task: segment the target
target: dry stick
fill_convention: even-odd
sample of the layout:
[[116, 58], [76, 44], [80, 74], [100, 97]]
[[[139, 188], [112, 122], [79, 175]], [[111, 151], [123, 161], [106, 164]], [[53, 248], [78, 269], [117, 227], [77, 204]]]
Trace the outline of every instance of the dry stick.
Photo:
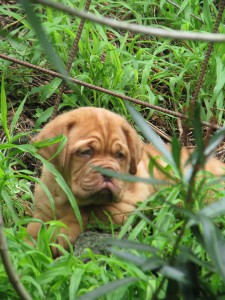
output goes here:
[[[191, 101], [192, 105], [192, 107], [193, 109], [195, 105], [199, 94], [200, 88], [202, 87], [203, 81], [208, 63], [210, 57], [214, 46], [212, 42], [211, 41], [208, 45], [208, 47], [204, 61], [202, 67], [198, 81]], [[220, 21], [221, 23], [222, 16], [224, 9], [225, 5], [225, 1], [223, 0], [220, 5], [218, 15], [215, 24], [213, 32], [214, 34], [217, 33], [219, 27]]]
[[[69, 73], [70, 70], [73, 62], [74, 57], [78, 50], [78, 45], [81, 35], [84, 26], [85, 20], [86, 19], [81, 19], [78, 29], [70, 55], [68, 63], [66, 68], [66, 72]], [[63, 81], [60, 87], [58, 95], [54, 105], [53, 113], [52, 114], [51, 119], [53, 119], [56, 117], [59, 105], [61, 101], [62, 95], [65, 89], [66, 84], [65, 81]], [[91, 3], [91, 0], [87, 0], [86, 4], [85, 5], [84, 11], [88, 11]]]
[[[87, 83], [70, 77], [67, 77], [66, 78], [67, 80], [94, 90], [108, 94], [114, 97], [119, 98], [123, 100], [131, 102], [135, 104], [140, 105], [144, 107], [148, 107], [157, 111], [176, 117], [183, 119], [187, 119], [189, 118], [185, 115], [181, 113], [175, 112], [168, 109], [163, 108], [137, 99], [124, 95], [108, 90], [104, 88]], [[21, 65], [28, 67], [28, 68], [32, 68], [46, 74], [56, 77], [64, 79], [66, 77], [64, 76], [56, 71], [48, 70], [47, 70], [43, 68], [17, 59], [0, 53], [0, 58], [2, 58]], [[207, 122], [202, 121], [201, 123], [207, 127], [211, 127], [215, 129], [220, 129], [221, 127], [217, 125], [211, 124]]]
[[4, 27], [3, 26], [3, 30], [5, 30], [13, 26], [14, 26], [19, 23], [23, 20], [26, 19], [26, 16], [22, 17], [21, 19], [17, 20], [16, 21], [9, 24]]
[[19, 296], [22, 300], [32, 300], [32, 299], [20, 281], [19, 277], [15, 271], [10, 259], [6, 239], [3, 232], [4, 226], [2, 214], [1, 209], [1, 205], [0, 207], [0, 253], [5, 270], [11, 283]]
[[41, 4], [63, 11], [68, 14], [89, 20], [96, 23], [114, 28], [128, 31], [136, 33], [140, 33], [145, 35], [156, 36], [165, 38], [170, 39], [181, 39], [192, 40], [207, 41], [218, 42], [225, 41], [225, 34], [202, 33], [185, 31], [177, 30], [167, 30], [159, 28], [155, 28], [148, 26], [139, 25], [122, 21], [117, 21], [117, 20], [106, 17], [99, 16], [69, 7], [57, 2], [55, 2], [48, 0], [34, 0], [33, 3]]
[[166, 133], [161, 130], [156, 126], [151, 123], [152, 122], [147, 121], [148, 124], [155, 130], [157, 134], [164, 138], [166, 141], [171, 142], [172, 140]]

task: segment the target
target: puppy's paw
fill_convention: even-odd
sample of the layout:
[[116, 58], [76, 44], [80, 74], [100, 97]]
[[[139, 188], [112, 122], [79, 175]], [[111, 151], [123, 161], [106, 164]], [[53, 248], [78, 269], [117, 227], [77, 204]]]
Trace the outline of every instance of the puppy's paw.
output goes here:
[[53, 257], [56, 258], [65, 254], [68, 252], [73, 251], [74, 244], [79, 235], [79, 233], [69, 230], [71, 229], [61, 228], [59, 233], [53, 238], [53, 242], [51, 244], [51, 249]]

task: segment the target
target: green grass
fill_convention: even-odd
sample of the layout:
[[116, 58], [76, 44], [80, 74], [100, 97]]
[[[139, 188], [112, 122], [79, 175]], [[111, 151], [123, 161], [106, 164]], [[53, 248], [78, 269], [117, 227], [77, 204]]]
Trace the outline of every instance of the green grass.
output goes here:
[[[47, 230], [43, 224], [37, 243], [37, 249], [33, 249], [24, 242], [26, 235], [25, 226], [29, 220], [29, 214], [25, 217], [33, 196], [33, 183], [37, 181], [34, 171], [29, 164], [37, 158], [35, 145], [26, 144], [20, 141], [31, 133], [21, 131], [21, 118], [30, 117], [35, 125], [26, 130], [40, 129], [50, 116], [53, 108], [52, 96], [57, 96], [60, 79], [54, 79], [27, 68], [14, 65], [0, 58], [0, 68], [3, 74], [1, 86], [1, 114], [0, 123], [5, 133], [0, 144], [0, 180], [1, 206], [3, 213], [7, 241], [12, 262], [22, 282], [33, 299], [129, 299], [185, 299], [223, 299], [225, 295], [224, 283], [225, 279], [224, 256], [224, 219], [225, 203], [223, 190], [219, 189], [220, 183], [210, 176], [204, 181], [200, 178], [192, 188], [192, 181], [195, 169], [191, 169], [192, 177], [184, 177], [179, 169], [179, 154], [177, 140], [173, 140], [173, 157], [169, 157], [170, 165], [164, 172], [175, 171], [174, 185], [162, 189], [140, 206], [137, 213], [132, 215], [119, 232], [119, 237], [126, 241], [111, 242], [109, 255], [97, 255], [89, 251], [80, 258], [66, 251], [60, 259], [53, 260], [50, 249], [49, 242], [53, 230], [61, 225], [53, 220]], [[86, 22], [79, 44], [79, 49], [70, 73], [72, 77], [122, 93], [159, 106], [182, 112], [188, 107], [200, 72], [207, 48], [207, 43], [188, 41], [172, 41], [125, 32]], [[61, 12], [39, 6], [35, 10], [54, 49], [49, 46], [47, 54], [40, 43], [47, 45], [47, 41], [39, 38], [42, 33], [36, 33], [18, 4], [0, 6], [1, 19], [4, 16], [4, 37], [0, 42], [0, 47], [3, 53], [46, 68], [62, 68], [62, 64], [66, 64], [80, 20], [76, 18], [72, 18]], [[93, 1], [91, 5], [91, 12], [139, 24], [205, 32], [212, 32], [218, 10], [217, 5], [212, 1], [197, 2], [193, 0], [187, 1], [178, 1], [179, 9], [164, 1], [106, 1]], [[202, 109], [195, 115], [194, 130], [195, 143], [199, 146], [196, 155], [197, 163], [204, 158], [202, 137], [199, 127], [200, 116], [203, 121], [216, 120], [220, 126], [224, 124], [224, 103], [225, 65], [224, 44], [215, 44], [215, 49], [210, 59], [206, 76], [197, 101]], [[129, 121], [137, 123], [138, 127], [147, 140], [151, 140], [157, 146], [164, 149], [141, 121], [139, 116], [135, 115], [117, 98], [79, 86], [70, 85], [64, 94], [59, 111], [90, 105], [97, 107], [104, 107], [126, 116]], [[172, 137], [178, 132], [177, 119], [136, 105], [137, 110]], [[18, 298], [0, 262], [0, 299], [18, 299]], [[222, 130], [210, 140], [208, 147], [218, 146], [224, 135]], [[214, 190], [213, 199], [219, 202], [204, 205], [204, 201], [210, 190]], [[64, 1], [67, 5], [84, 8], [84, 1]], [[73, 203], [73, 198], [59, 174], [52, 168], [60, 183], [64, 187]], [[225, 33], [224, 16], [219, 29], [220, 33]], [[57, 58], [50, 60], [51, 51], [55, 51], [62, 63]], [[34, 157], [27, 162], [24, 158], [25, 152]], [[191, 13], [202, 18], [203, 23], [193, 17]], [[50, 164], [41, 159], [50, 168]], [[9, 118], [14, 111], [13, 118]]]

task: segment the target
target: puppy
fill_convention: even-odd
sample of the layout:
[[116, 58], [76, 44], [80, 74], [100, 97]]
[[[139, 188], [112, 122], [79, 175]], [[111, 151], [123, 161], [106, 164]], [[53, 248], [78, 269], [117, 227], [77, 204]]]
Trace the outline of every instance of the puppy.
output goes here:
[[[102, 108], [84, 107], [63, 114], [59, 116], [45, 126], [35, 140], [39, 141], [55, 137], [61, 133], [69, 139], [61, 152], [50, 161], [61, 174], [73, 193], [80, 210], [84, 230], [92, 213], [99, 219], [103, 221], [107, 220], [107, 215], [111, 215], [112, 221], [117, 224], [123, 224], [127, 218], [128, 213], [134, 210], [138, 202], [143, 201], [155, 193], [154, 185], [138, 182], [130, 183], [103, 175], [92, 167], [102, 167], [123, 174], [129, 174], [149, 178], [149, 173], [148, 169], [149, 157], [158, 157], [157, 162], [162, 166], [167, 165], [160, 157], [160, 153], [151, 145], [144, 145], [135, 131], [123, 117]], [[66, 234], [69, 240], [73, 244], [81, 232], [81, 228], [68, 199], [66, 195], [55, 179], [52, 173], [43, 166], [41, 181], [47, 186], [53, 197], [56, 211], [52, 210], [50, 201], [40, 185], [36, 185], [34, 201], [34, 217], [45, 222], [55, 218], [63, 222], [67, 228], [61, 229], [61, 233]], [[224, 164], [215, 159], [211, 159], [206, 165], [206, 169], [217, 175], [223, 174]], [[58, 149], [58, 143], [42, 148], [38, 151], [46, 160], [50, 159]], [[27, 226], [27, 231], [35, 240], [42, 224], [33, 222]], [[164, 175], [154, 167], [154, 178], [159, 179], [164, 179]], [[65, 248], [69, 248], [64, 238], [59, 236], [57, 242]], [[187, 150], [183, 150], [182, 156], [184, 162], [189, 155]], [[58, 256], [57, 251], [53, 255]]]

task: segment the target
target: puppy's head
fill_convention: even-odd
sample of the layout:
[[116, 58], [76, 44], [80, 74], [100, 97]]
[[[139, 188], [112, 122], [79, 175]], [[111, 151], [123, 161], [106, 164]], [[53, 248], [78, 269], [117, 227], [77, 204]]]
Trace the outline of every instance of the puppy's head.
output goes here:
[[[42, 130], [37, 137], [37, 141], [51, 138], [60, 134], [67, 136], [68, 140], [66, 145], [59, 155], [58, 155], [51, 161], [62, 174], [70, 187], [79, 205], [99, 204], [103, 205], [112, 202], [116, 202], [120, 200], [124, 189], [124, 182], [100, 174], [92, 167], [100, 167], [109, 169], [124, 174], [128, 173], [135, 174], [137, 170], [137, 166], [141, 158], [143, 146], [135, 131], [125, 119], [113, 113], [101, 108], [96, 108], [87, 107], [77, 109], [61, 115], [46, 125]], [[40, 149], [39, 153], [46, 159], [50, 159], [58, 149], [58, 144], [53, 145]]]

